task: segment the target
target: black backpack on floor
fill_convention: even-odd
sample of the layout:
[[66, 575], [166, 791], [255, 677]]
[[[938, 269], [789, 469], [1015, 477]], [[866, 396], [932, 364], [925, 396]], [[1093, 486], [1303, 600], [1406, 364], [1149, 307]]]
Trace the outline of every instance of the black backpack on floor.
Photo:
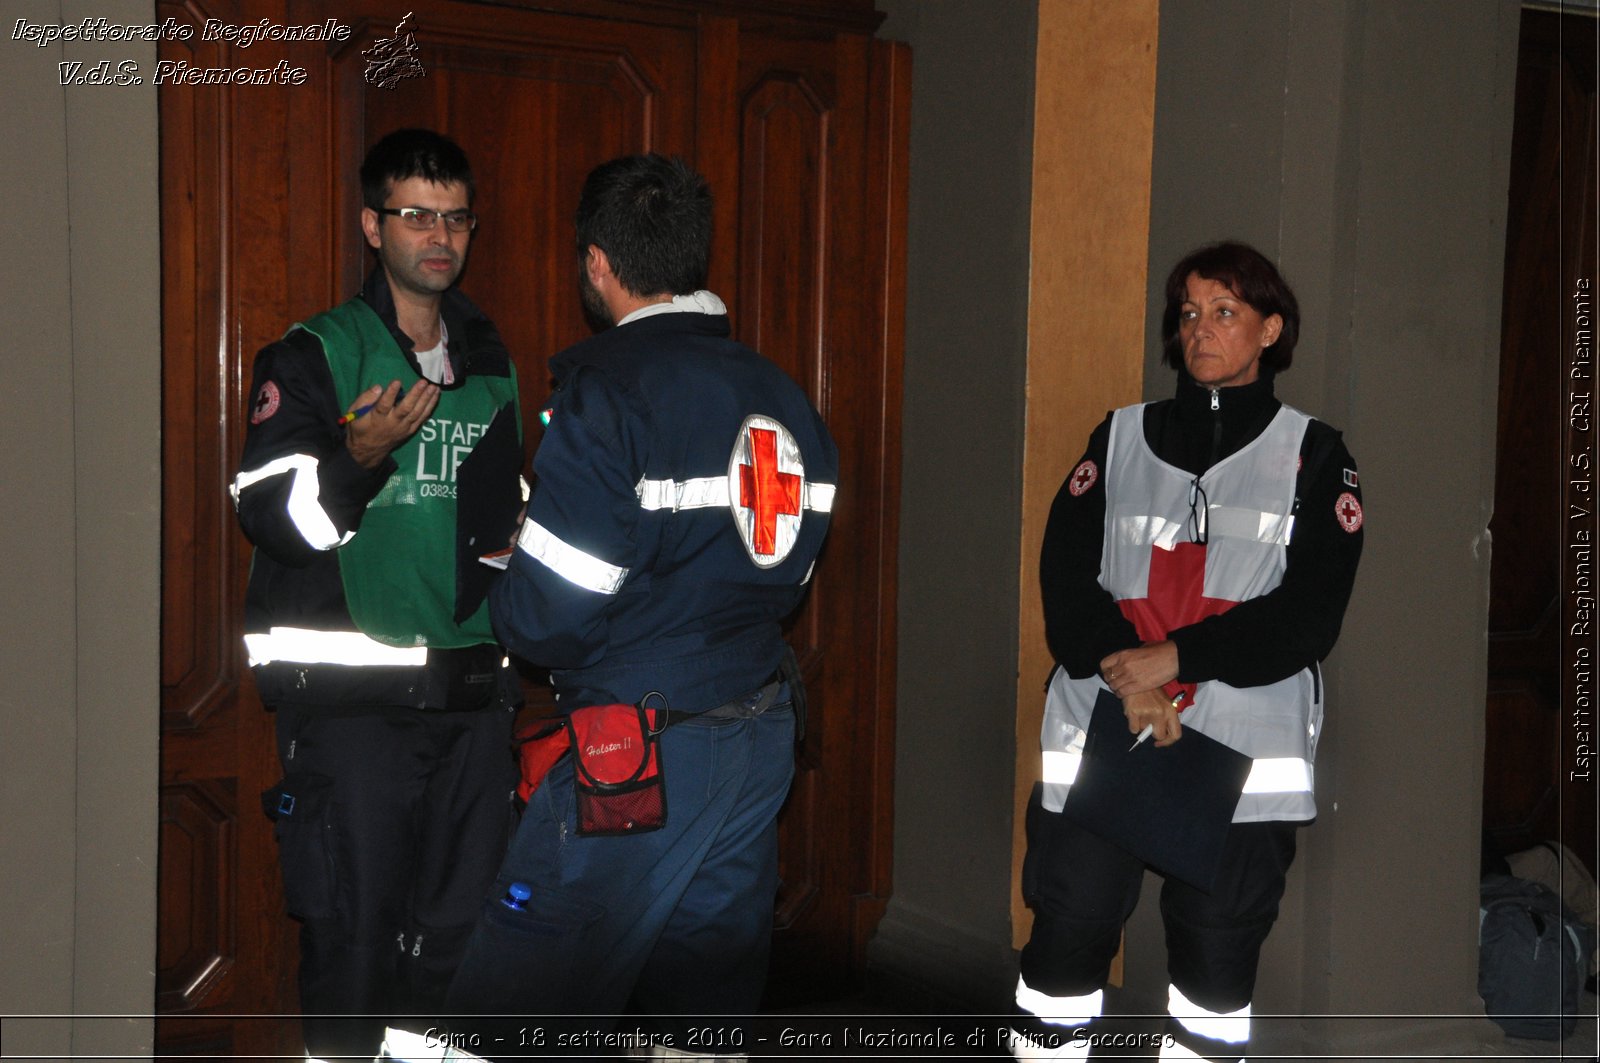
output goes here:
[[1575, 1030], [1578, 1006], [1589, 971], [1590, 958], [1596, 946], [1596, 930], [1579, 921], [1557, 894], [1546, 886], [1500, 873], [1485, 874], [1481, 882], [1479, 991], [1489, 1016], [1510, 1036], [1555, 1041]]

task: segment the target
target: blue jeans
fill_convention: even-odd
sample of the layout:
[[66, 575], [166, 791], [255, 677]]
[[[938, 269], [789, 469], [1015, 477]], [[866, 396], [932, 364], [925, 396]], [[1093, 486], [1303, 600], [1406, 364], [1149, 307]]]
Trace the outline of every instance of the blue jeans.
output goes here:
[[[753, 1013], [759, 1005], [767, 967], [777, 884], [777, 816], [793, 776], [794, 716], [786, 698], [758, 717], [689, 720], [668, 728], [660, 738], [666, 790], [666, 823], [660, 830], [627, 836], [581, 837], [576, 834], [572, 757], [558, 763], [533, 794], [449, 993], [448, 1009], [455, 1015], [616, 1016], [631, 1004], [643, 1014], [698, 1016]], [[533, 894], [521, 912], [499, 901], [513, 882], [526, 884]], [[607, 1022], [585, 1022], [590, 1029], [605, 1029]]]

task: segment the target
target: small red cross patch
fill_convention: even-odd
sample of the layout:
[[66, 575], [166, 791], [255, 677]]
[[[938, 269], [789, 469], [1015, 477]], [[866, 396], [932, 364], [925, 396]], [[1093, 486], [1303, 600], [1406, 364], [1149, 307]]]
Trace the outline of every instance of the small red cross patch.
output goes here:
[[1338, 498], [1335, 505], [1336, 517], [1345, 531], [1352, 534], [1360, 529], [1364, 521], [1364, 514], [1359, 500], [1350, 492], [1344, 492]]
[[1098, 478], [1098, 469], [1094, 461], [1086, 459], [1075, 469], [1069, 480], [1069, 491], [1075, 497], [1082, 495], [1094, 486]]
[[281, 399], [279, 388], [274, 382], [269, 380], [262, 384], [252, 405], [250, 419], [251, 424], [260, 424], [275, 414], [279, 408]]

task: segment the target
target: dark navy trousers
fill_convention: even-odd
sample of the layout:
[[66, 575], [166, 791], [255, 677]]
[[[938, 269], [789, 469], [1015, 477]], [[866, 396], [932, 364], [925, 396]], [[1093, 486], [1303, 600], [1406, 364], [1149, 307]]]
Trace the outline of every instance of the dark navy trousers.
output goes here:
[[[1027, 811], [1028, 848], [1023, 869], [1024, 896], [1034, 913], [1033, 931], [1019, 958], [1022, 978], [1029, 988], [1053, 997], [1076, 997], [1104, 987], [1124, 924], [1137, 904], [1145, 870], [1143, 862], [1060, 814], [1043, 809], [1037, 788]], [[1260, 951], [1276, 918], [1296, 846], [1297, 822], [1233, 823], [1227, 835], [1217, 877], [1209, 894], [1169, 876], [1164, 882], [1160, 897], [1171, 983], [1189, 999], [1210, 1011], [1227, 1014], [1252, 1001]]]
[[[660, 830], [623, 836], [580, 837], [576, 832], [572, 757], [560, 760], [531, 798], [448, 996], [451, 1014], [519, 1016], [519, 1029], [548, 1016], [616, 1016], [628, 1008], [643, 1015], [705, 1016], [754, 1013], [760, 1003], [768, 960], [777, 885], [777, 816], [793, 777], [794, 714], [785, 696], [761, 715], [687, 720], [664, 731], [660, 749], [666, 788], [666, 824]], [[532, 893], [523, 911], [512, 910], [499, 901], [513, 883], [524, 883]], [[603, 1018], [581, 1024], [591, 1030], [608, 1028]]]

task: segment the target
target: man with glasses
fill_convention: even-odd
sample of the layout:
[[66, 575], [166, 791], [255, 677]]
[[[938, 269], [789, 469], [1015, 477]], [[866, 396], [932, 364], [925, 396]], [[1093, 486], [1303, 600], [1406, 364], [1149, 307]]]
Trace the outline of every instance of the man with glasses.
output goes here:
[[518, 685], [490, 628], [479, 555], [492, 547], [458, 541], [457, 473], [464, 461], [510, 462], [498, 507], [515, 513], [521, 435], [514, 368], [492, 322], [455, 288], [475, 226], [473, 179], [466, 156], [453, 141], [427, 130], [400, 130], [374, 144], [362, 166], [362, 231], [378, 261], [358, 297], [296, 325], [257, 355], [241, 470], [232, 490], [241, 524], [256, 547], [246, 602], [246, 646], [263, 702], [274, 710], [283, 781], [263, 798], [275, 821], [288, 911], [302, 923], [300, 989], [308, 1058], [375, 1056], [387, 1015], [438, 1009], [501, 856], [510, 822], [514, 773], [508, 747]]

